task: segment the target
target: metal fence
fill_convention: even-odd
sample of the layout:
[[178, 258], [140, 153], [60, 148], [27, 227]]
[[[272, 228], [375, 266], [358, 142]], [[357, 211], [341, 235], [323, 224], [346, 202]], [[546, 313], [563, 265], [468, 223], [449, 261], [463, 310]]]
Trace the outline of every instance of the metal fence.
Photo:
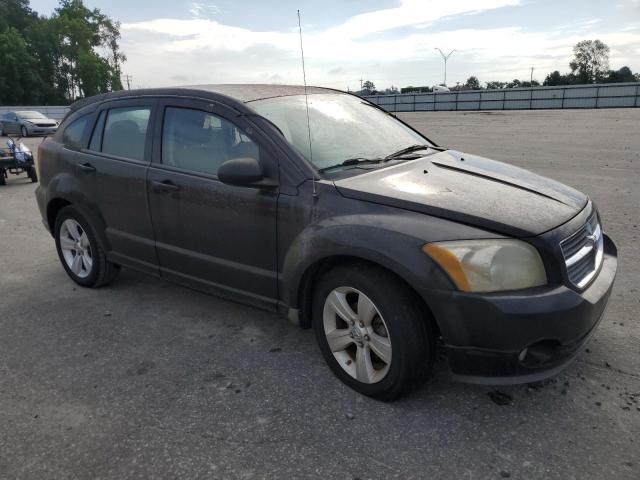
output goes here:
[[[582, 85], [550, 87], [516, 88], [508, 89], [429, 93], [421, 93], [369, 96], [363, 97], [391, 112], [422, 111], [508, 110], [539, 109], [578, 109], [640, 107], [640, 83], [618, 83], [614, 84]], [[0, 106], [0, 116], [9, 111], [32, 110], [38, 111], [51, 118], [58, 120], [62, 119], [68, 110], [68, 106]]]
[[69, 109], [69, 106], [0, 106], [0, 116], [1, 116], [8, 112], [17, 111], [37, 111], [41, 113], [46, 116], [55, 120], [61, 120]]
[[366, 99], [391, 112], [422, 111], [488, 110], [557, 109], [581, 109], [633, 107], [640, 107], [640, 83], [619, 83], [611, 84], [521, 88], [474, 91], [399, 94], [393, 95], [365, 96]]

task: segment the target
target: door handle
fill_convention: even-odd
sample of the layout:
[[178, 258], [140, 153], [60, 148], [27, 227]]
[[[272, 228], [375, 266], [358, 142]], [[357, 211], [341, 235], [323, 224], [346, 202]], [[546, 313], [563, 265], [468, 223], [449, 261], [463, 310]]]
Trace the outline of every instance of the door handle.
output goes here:
[[152, 181], [152, 187], [155, 189], [171, 191], [177, 191], [181, 188], [180, 187], [169, 180], [165, 180], [161, 181]]
[[96, 168], [88, 162], [84, 162], [86, 163], [79, 163], [78, 166], [80, 169], [86, 172], [95, 172], [96, 170]]

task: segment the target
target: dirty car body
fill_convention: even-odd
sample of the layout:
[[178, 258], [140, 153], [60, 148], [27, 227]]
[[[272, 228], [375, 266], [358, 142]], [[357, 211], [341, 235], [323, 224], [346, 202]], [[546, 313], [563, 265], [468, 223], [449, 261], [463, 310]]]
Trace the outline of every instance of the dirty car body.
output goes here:
[[[596, 205], [585, 195], [565, 185], [506, 164], [441, 147], [376, 106], [342, 91], [310, 88], [265, 85], [217, 85], [107, 93], [75, 103], [53, 140], [43, 143], [38, 160], [41, 182], [36, 194], [45, 225], [55, 236], [59, 230], [59, 213], [72, 206], [94, 236], [93, 262], [99, 246], [108, 264], [133, 268], [208, 292], [278, 312], [303, 327], [314, 326], [325, 358], [336, 375], [361, 393], [390, 400], [406, 389], [408, 359], [432, 359], [436, 338], [443, 339], [453, 377], [466, 381], [497, 384], [535, 381], [558, 372], [572, 360], [600, 322], [611, 291], [617, 267], [616, 247], [603, 231]], [[407, 316], [414, 316], [427, 327], [413, 325], [419, 345], [413, 345], [401, 313], [411, 303]], [[116, 112], [129, 117], [119, 145], [107, 138], [117, 131]], [[210, 138], [228, 139], [224, 155], [206, 150]], [[74, 258], [89, 279], [93, 273], [71, 249], [65, 269], [72, 271]], [[370, 119], [368, 127], [385, 126], [374, 134], [352, 129], [361, 117]], [[359, 321], [366, 304], [371, 308], [370, 323]], [[192, 147], [188, 155], [180, 152], [186, 138]], [[133, 154], [121, 145], [140, 145]], [[342, 334], [339, 347], [331, 336]], [[203, 124], [209, 136], [200, 139]]]

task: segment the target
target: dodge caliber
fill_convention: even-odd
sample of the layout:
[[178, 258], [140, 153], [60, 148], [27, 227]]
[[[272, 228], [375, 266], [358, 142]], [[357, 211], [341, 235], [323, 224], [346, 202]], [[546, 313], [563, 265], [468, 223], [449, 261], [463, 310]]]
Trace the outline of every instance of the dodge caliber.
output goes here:
[[587, 196], [567, 186], [513, 166], [440, 146], [387, 112], [359, 97], [331, 89], [260, 85], [209, 85], [108, 93], [76, 102], [52, 139], [41, 144], [36, 162], [41, 182], [35, 193], [44, 224], [53, 236], [61, 264], [73, 281], [85, 287], [100, 287], [112, 281], [123, 266], [282, 314], [303, 328], [313, 329], [326, 364], [343, 383], [368, 396], [391, 401], [429, 376], [437, 348], [444, 349], [453, 379], [491, 384], [532, 382], [555, 374], [568, 365], [596, 329], [609, 298], [617, 267], [617, 248], [604, 231], [597, 207]]

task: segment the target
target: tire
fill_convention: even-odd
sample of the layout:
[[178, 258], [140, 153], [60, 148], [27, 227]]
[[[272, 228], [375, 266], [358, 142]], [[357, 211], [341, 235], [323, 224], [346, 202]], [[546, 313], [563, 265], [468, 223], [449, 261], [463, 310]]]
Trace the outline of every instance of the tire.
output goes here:
[[27, 174], [33, 184], [38, 182], [38, 178], [37, 173], [35, 167], [31, 166], [30, 165], [27, 169]]
[[2, 125], [0, 123], [0, 136], [4, 136], [4, 130]]
[[[398, 278], [381, 268], [363, 263], [337, 267], [324, 274], [315, 289], [312, 309], [313, 326], [320, 349], [327, 363], [335, 375], [348, 386], [363, 394], [380, 400], [391, 401], [422, 384], [431, 371], [436, 351], [434, 323], [415, 294]], [[353, 325], [342, 318], [353, 316]], [[334, 348], [332, 352], [327, 332]], [[344, 310], [345, 302], [351, 310]], [[332, 305], [339, 305], [337, 309]]]
[[29, 137], [29, 133], [27, 128], [23, 125], [20, 130], [21, 134], [22, 137], [24, 138]]
[[[84, 287], [97, 288], [108, 284], [114, 280], [119, 271], [119, 266], [108, 261], [106, 255], [106, 249], [95, 233], [94, 229], [86, 217], [80, 210], [73, 206], [67, 206], [60, 210], [55, 221], [55, 238], [57, 252], [64, 269], [74, 282]], [[75, 255], [67, 248], [75, 244]], [[80, 227], [75, 231], [71, 229], [76, 225]], [[81, 264], [77, 269], [76, 259]], [[84, 251], [79, 257], [79, 251]]]
[[0, 186], [2, 186], [6, 185], [6, 175], [4, 169], [0, 169]]

